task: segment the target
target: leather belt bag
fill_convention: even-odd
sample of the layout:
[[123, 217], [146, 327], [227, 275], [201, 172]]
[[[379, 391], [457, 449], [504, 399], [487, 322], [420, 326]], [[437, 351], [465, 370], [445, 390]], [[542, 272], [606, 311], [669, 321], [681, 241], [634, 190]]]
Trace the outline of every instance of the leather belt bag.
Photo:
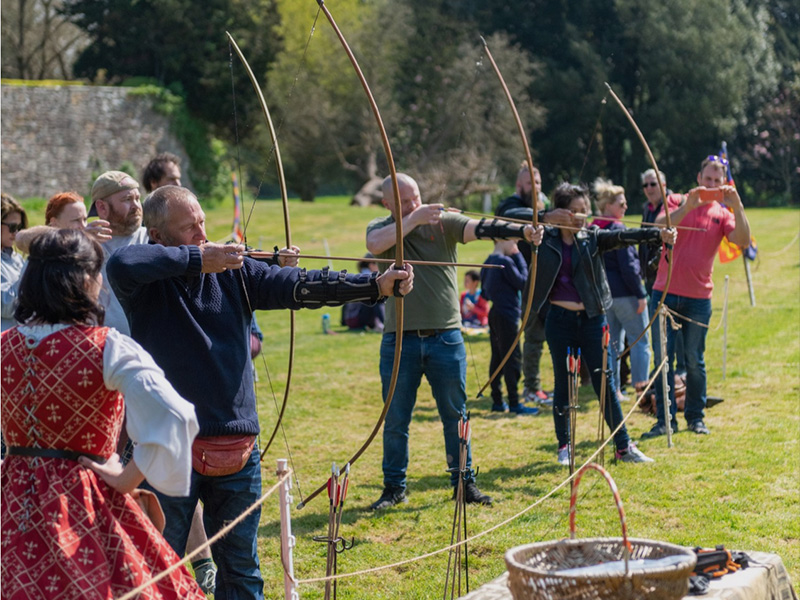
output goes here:
[[241, 436], [213, 436], [196, 438], [192, 447], [192, 466], [194, 470], [203, 475], [215, 477], [229, 475], [239, 472], [243, 468], [250, 456], [254, 447], [256, 436], [252, 435], [243, 435]]

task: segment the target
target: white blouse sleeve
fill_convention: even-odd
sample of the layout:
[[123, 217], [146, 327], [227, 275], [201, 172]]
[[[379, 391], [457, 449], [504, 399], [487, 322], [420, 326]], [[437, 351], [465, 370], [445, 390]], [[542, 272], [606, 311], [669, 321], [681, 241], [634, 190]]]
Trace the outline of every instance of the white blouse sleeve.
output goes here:
[[106, 341], [104, 353], [104, 378], [107, 388], [120, 391], [125, 399], [128, 435], [136, 443], [133, 453], [135, 463], [152, 486], [163, 493], [172, 496], [187, 496], [190, 489], [192, 443], [199, 430], [194, 407], [177, 393], [149, 354], [138, 343], [114, 329], [110, 329]]

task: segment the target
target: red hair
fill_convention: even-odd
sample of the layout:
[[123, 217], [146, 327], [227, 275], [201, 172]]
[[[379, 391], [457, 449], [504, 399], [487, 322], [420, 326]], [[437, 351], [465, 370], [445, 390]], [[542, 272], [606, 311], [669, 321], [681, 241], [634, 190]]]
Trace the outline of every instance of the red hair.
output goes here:
[[64, 207], [70, 204], [79, 202], [84, 203], [84, 199], [76, 192], [70, 191], [72, 192], [64, 192], [56, 194], [50, 198], [47, 204], [45, 214], [45, 224], [49, 225], [52, 219], [59, 217]]

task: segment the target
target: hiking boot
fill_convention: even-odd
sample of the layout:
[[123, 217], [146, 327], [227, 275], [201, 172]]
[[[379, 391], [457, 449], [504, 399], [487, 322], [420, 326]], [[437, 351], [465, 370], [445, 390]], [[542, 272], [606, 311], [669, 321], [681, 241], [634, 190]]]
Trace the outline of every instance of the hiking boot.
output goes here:
[[538, 408], [534, 407], [528, 407], [521, 404], [517, 404], [509, 407], [508, 411], [515, 414], [526, 415], [536, 415], [540, 412]]
[[217, 569], [212, 560], [207, 558], [192, 565], [194, 570], [196, 581], [201, 589], [206, 594], [215, 594], [215, 581], [217, 573]]
[[565, 466], [569, 466], [570, 462], [570, 449], [569, 445], [565, 445], [558, 448], [557, 457], [557, 461], [560, 465]]
[[692, 422], [688, 425], [688, 430], [701, 435], [709, 435], [710, 431], [704, 423], [702, 419], [699, 419]]
[[615, 458], [620, 461], [628, 463], [640, 463], [655, 462], [654, 459], [648, 457], [639, 450], [634, 443], [630, 443], [627, 449], [615, 451]]
[[[641, 435], [641, 439], [649, 439], [661, 436], [667, 433], [666, 425], [662, 423], [656, 423], [651, 429], [650, 431], [646, 432]], [[673, 421], [671, 424], [672, 432], [673, 434], [677, 432], [678, 428], [677, 423]]]
[[408, 499], [404, 488], [392, 486], [385, 486], [381, 496], [377, 501], [370, 505], [370, 510], [384, 510], [400, 503], [407, 503]]
[[500, 412], [504, 413], [509, 411], [509, 407], [507, 403], [503, 402], [499, 403], [493, 403], [491, 409], [492, 412]]
[[[487, 506], [492, 506], [492, 501], [491, 497], [481, 492], [474, 481], [470, 481], [464, 484], [464, 492], [465, 502], [471, 504], [479, 504]], [[457, 488], [454, 488], [453, 493], [453, 499], [455, 500], [457, 496]]]

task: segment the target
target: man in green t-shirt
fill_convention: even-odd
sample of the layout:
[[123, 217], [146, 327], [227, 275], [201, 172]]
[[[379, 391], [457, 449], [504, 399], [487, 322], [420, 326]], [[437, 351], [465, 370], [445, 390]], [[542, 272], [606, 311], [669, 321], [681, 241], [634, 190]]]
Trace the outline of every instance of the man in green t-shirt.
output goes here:
[[[379, 511], [406, 500], [406, 474], [409, 452], [409, 427], [419, 385], [424, 374], [430, 385], [443, 425], [446, 455], [452, 486], [458, 484], [458, 422], [466, 411], [466, 354], [460, 329], [459, 293], [456, 266], [420, 266], [415, 272], [415, 292], [404, 299], [403, 349], [394, 397], [386, 417], [383, 435], [384, 492], [371, 508]], [[457, 243], [466, 243], [479, 239], [525, 239], [538, 245], [541, 241], [543, 229], [497, 221], [474, 220], [453, 212], [447, 212], [442, 204], [422, 204], [417, 182], [408, 175], [398, 174], [403, 224], [403, 247], [405, 258], [430, 261], [457, 262]], [[367, 226], [367, 249], [378, 257], [393, 257], [396, 242], [395, 205], [391, 178], [383, 181], [383, 204], [392, 215], [374, 220]], [[380, 352], [380, 369], [384, 398], [387, 394], [393, 365], [396, 334], [396, 317], [394, 303], [387, 303], [385, 327]], [[491, 505], [491, 498], [480, 492], [471, 476], [465, 486], [466, 502]], [[467, 469], [471, 469], [471, 448], [468, 448]]]

